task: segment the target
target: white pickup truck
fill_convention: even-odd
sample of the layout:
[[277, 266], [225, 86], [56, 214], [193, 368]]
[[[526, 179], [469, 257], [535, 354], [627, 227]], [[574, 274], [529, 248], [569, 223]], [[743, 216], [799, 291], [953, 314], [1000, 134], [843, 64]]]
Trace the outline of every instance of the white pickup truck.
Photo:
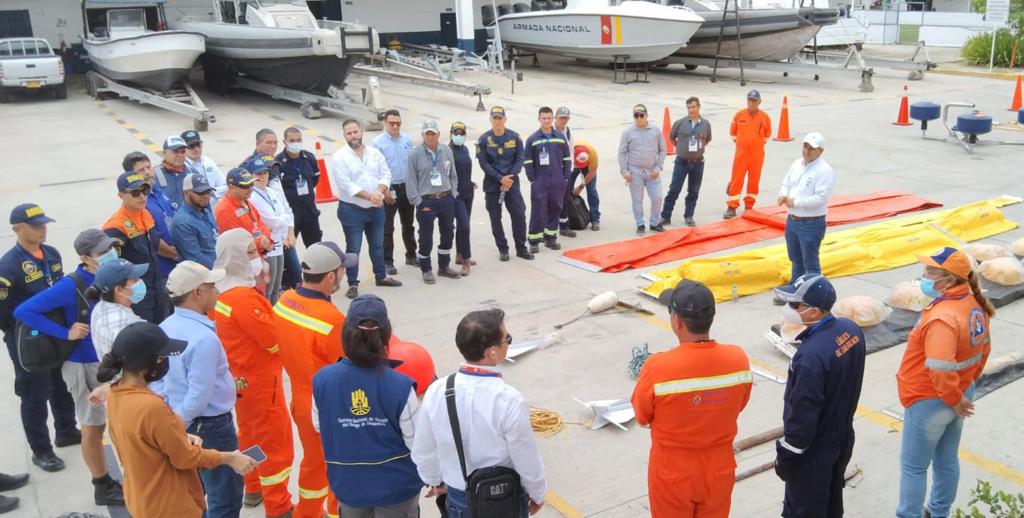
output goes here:
[[56, 55], [46, 40], [38, 38], [0, 38], [0, 103], [9, 103], [11, 91], [15, 89], [51, 89], [56, 99], [65, 99], [67, 95], [64, 66], [61, 57]]

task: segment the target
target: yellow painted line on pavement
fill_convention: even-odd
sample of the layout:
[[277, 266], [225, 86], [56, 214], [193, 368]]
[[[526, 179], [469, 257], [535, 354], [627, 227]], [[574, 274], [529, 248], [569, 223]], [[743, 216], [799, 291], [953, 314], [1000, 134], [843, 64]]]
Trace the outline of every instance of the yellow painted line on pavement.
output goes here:
[[156, 153], [162, 152], [162, 148], [147, 138], [144, 134], [107, 106], [101, 101], [95, 101], [96, 105], [117, 124], [126, 130], [141, 143], [146, 146], [149, 151]]
[[985, 78], [1011, 80], [1015, 80], [1022, 74], [1018, 72], [991, 72], [979, 70], [975, 70], [952, 68], [945, 68], [940, 67], [930, 70], [930, 73], [935, 73], [947, 75], [981, 78]]
[[549, 490], [545, 496], [545, 501], [566, 518], [583, 518], [584, 515], [563, 499], [563, 498], [553, 491]]

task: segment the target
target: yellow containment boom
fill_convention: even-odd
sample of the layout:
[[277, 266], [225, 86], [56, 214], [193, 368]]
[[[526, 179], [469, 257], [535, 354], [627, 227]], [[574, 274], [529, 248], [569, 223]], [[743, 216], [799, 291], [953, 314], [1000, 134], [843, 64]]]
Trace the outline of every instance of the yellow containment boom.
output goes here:
[[[1004, 196], [996, 199], [974, 203], [956, 208], [914, 215], [859, 227], [828, 232], [821, 244], [820, 255], [823, 273], [830, 278], [892, 269], [915, 263], [917, 255], [926, 255], [947, 246], [958, 247], [959, 243], [941, 230], [945, 230], [966, 243], [1016, 229], [1018, 224], [1005, 218], [999, 207], [1021, 202], [1019, 198]], [[665, 289], [671, 288], [683, 278], [701, 282], [709, 287], [718, 301], [760, 293], [774, 288], [789, 281], [791, 266], [784, 243], [720, 257], [687, 260], [672, 268], [645, 275], [652, 282], [641, 291], [655, 298]]]

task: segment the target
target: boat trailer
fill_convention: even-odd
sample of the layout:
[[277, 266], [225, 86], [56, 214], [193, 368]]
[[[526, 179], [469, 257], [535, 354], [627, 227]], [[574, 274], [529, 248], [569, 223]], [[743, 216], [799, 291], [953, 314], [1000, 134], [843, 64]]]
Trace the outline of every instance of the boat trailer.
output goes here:
[[147, 104], [186, 116], [192, 117], [195, 131], [208, 131], [210, 123], [216, 122], [216, 118], [206, 106], [187, 80], [182, 81], [170, 90], [162, 91], [119, 83], [95, 71], [88, 71], [86, 77], [86, 85], [88, 94], [97, 100], [105, 93], [110, 93], [142, 103]]
[[[485, 86], [463, 82], [455, 79], [453, 68], [461, 61], [466, 66], [487, 66], [480, 58], [466, 56], [464, 52], [458, 49], [438, 48], [414, 46], [413, 49], [420, 53], [431, 51], [438, 54], [421, 58], [403, 54], [393, 50], [388, 50], [381, 55], [372, 56], [367, 64], [359, 64], [354, 66], [351, 73], [361, 75], [421, 86], [449, 90], [477, 97], [476, 111], [485, 111], [483, 96], [491, 94], [491, 89]], [[449, 63], [442, 64], [441, 60], [446, 55]]]
[[326, 95], [322, 95], [284, 87], [242, 76], [231, 78], [230, 86], [244, 89], [264, 94], [272, 98], [293, 102], [300, 105], [300, 112], [306, 119], [319, 119], [325, 111], [362, 120], [367, 124], [364, 129], [379, 130], [383, 128], [382, 122], [385, 110], [381, 95], [379, 79], [372, 77], [368, 78], [367, 87], [362, 89], [363, 98], [361, 101], [350, 98], [341, 87], [331, 86]]

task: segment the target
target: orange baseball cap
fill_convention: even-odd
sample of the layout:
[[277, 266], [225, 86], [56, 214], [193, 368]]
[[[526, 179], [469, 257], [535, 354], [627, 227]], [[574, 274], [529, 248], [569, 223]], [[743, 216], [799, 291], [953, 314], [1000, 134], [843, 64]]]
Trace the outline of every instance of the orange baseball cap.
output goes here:
[[970, 260], [965, 253], [956, 249], [949, 247], [945, 247], [934, 255], [928, 256], [918, 256], [918, 261], [924, 265], [939, 268], [947, 271], [962, 279], [967, 279], [972, 269]]

